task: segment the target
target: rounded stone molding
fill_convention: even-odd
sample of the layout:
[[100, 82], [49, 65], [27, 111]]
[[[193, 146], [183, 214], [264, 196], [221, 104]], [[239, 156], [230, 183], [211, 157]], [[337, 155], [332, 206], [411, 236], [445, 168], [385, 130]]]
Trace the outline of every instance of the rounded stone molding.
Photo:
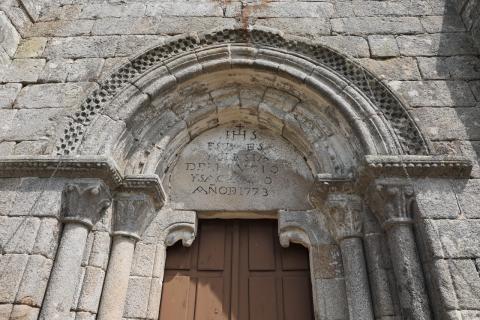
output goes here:
[[[164, 92], [189, 79], [194, 78], [200, 74], [207, 74], [221, 70], [240, 69], [245, 68], [260, 71], [273, 71], [282, 79], [288, 79], [301, 84], [308, 90], [315, 92], [330, 100], [359, 134], [367, 154], [428, 154], [428, 146], [416, 125], [400, 101], [392, 94], [390, 90], [370, 73], [351, 60], [329, 48], [302, 38], [290, 37], [268, 29], [226, 29], [203, 34], [193, 34], [177, 37], [164, 44], [142, 53], [113, 73], [84, 102], [75, 114], [58, 143], [57, 155], [71, 155], [77, 153], [83, 144], [85, 134], [95, 128], [95, 124], [109, 119], [99, 119], [100, 115], [110, 108], [121, 105], [118, 115], [127, 117], [138, 111], [139, 106], [151, 104], [155, 105], [155, 99], [161, 99]], [[125, 123], [117, 123], [109, 130], [117, 135], [122, 135]], [[108, 148], [108, 143], [104, 144], [103, 148]]]

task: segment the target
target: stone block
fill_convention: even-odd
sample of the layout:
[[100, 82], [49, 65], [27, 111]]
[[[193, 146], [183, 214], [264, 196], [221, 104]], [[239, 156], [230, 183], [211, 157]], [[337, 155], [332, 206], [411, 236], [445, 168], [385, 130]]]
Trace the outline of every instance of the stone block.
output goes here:
[[468, 139], [467, 131], [457, 112], [454, 108], [417, 108], [419, 109], [412, 110], [411, 113], [417, 123], [425, 131], [423, 131], [431, 140], [436, 141], [449, 140]]
[[354, 35], [375, 34], [417, 34], [423, 32], [423, 28], [418, 17], [355, 17], [353, 18], [335, 18], [330, 20], [332, 27], [332, 32], [340, 34]]
[[463, 55], [473, 55], [477, 54], [477, 49], [475, 48], [471, 39], [467, 34], [457, 33], [448, 33], [444, 34], [433, 34], [411, 35], [402, 35], [397, 37], [397, 43], [399, 47], [401, 55], [410, 56], [435, 56], [440, 55], [440, 56]]
[[85, 82], [83, 83], [49, 84], [30, 85], [23, 88], [17, 98], [13, 107], [18, 109], [31, 108], [37, 109], [48, 108], [71, 108], [78, 107], [89, 91], [95, 88], [96, 84]]
[[14, 305], [12, 312], [9, 319], [14, 320], [37, 320], [40, 310], [39, 308], [32, 307], [28, 305], [23, 305], [19, 304], [21, 305]]
[[399, 56], [399, 49], [396, 41], [393, 35], [371, 35], [367, 37], [372, 57], [382, 57], [380, 58], [389, 57], [394, 57]]
[[110, 245], [111, 241], [110, 236], [108, 232], [94, 232], [95, 235], [89, 259], [89, 265], [101, 268], [101, 269], [106, 270], [108, 262], [110, 249]]
[[460, 119], [465, 127], [469, 140], [480, 140], [480, 129], [479, 120], [480, 112], [479, 108], [458, 108], [456, 110], [458, 114]]
[[38, 21], [43, 22], [41, 21], [64, 20], [77, 20], [84, 6], [80, 4], [66, 4], [59, 6], [53, 3], [46, 3], [42, 8], [39, 15]]
[[[437, 257], [454, 258], [475, 258], [480, 257], [480, 238], [477, 236], [480, 231], [480, 220], [434, 220], [429, 222], [431, 226], [427, 231], [428, 236], [432, 242], [438, 243], [439, 240], [443, 248], [436, 247], [433, 249]], [[444, 252], [439, 252], [441, 248]]]
[[[347, 319], [347, 308], [343, 307], [346, 305], [346, 298], [345, 283], [343, 277], [338, 279], [313, 279], [313, 286], [317, 287], [319, 292], [319, 302], [324, 307], [319, 310], [321, 319]], [[344, 303], [340, 303], [338, 302], [344, 300]], [[326, 292], [330, 294], [321, 294]]]
[[100, 3], [98, 2], [93, 2], [85, 5], [83, 7], [79, 17], [82, 19], [95, 19], [105, 17], [123, 17], [136, 16], [136, 17], [145, 15], [145, 4], [138, 2], [126, 2], [128, 3], [116, 2], [111, 3], [109, 2]]
[[22, 217], [3, 217], [2, 221], [0, 225], [0, 234], [2, 235], [0, 238], [2, 251], [6, 253], [31, 253], [33, 248], [38, 230], [40, 226], [40, 219], [36, 218]]
[[296, 35], [300, 36], [304, 36], [312, 38], [316, 38], [320, 35], [330, 35], [331, 27], [328, 19], [318, 18], [270, 18], [266, 19], [257, 19], [254, 24], [257, 26], [262, 26], [276, 29], [281, 30], [287, 33]]
[[163, 17], [156, 20], [156, 34], [167, 34], [174, 35], [182, 33], [186, 33], [190, 32], [194, 30], [198, 32], [204, 32], [212, 29], [212, 28], [220, 26], [227, 29], [238, 27], [239, 25], [236, 19], [232, 18], [210, 17]]
[[364, 38], [355, 36], [323, 36], [318, 38], [318, 40], [320, 43], [337, 50], [349, 56], [362, 58], [363, 57], [369, 57], [370, 55], [369, 47], [367, 42]]
[[14, 216], [27, 216], [58, 217], [60, 212], [61, 200], [61, 194], [66, 180], [60, 179], [28, 178], [23, 178], [15, 199], [14, 204], [11, 208], [9, 215]]
[[148, 16], [174, 16], [187, 17], [191, 16], [202, 17], [213, 17], [211, 16], [222, 17], [223, 15], [223, 10], [219, 2], [199, 2], [195, 1], [189, 2], [181, 2], [150, 2], [146, 4], [146, 10], [145, 14]]
[[[407, 1], [360, 1], [351, 3], [347, 0], [346, 4], [349, 8], [351, 13], [349, 16], [357, 16], [361, 17], [366, 16], [392, 16], [396, 17], [407, 16], [420, 16], [443, 15], [446, 9], [445, 1], [438, 1], [434, 3], [427, 0], [420, 0], [415, 2]], [[341, 4], [345, 7], [345, 2]]]
[[0, 45], [10, 57], [13, 57], [17, 48], [18, 44], [20, 41], [21, 37], [17, 30], [3, 11], [0, 11], [0, 34], [2, 35], [0, 38]]
[[0, 64], [0, 83], [10, 82], [14, 82], [31, 83], [37, 82], [39, 75], [45, 64], [45, 59], [15, 59], [9, 64]]
[[57, 245], [59, 241], [59, 237], [61, 228], [61, 223], [57, 219], [53, 218], [42, 218], [41, 221], [40, 227], [38, 231], [34, 246], [32, 252], [34, 254], [39, 254], [47, 257], [53, 259], [55, 256]]
[[141, 34], [152, 34], [156, 33], [158, 26], [155, 22], [159, 22], [160, 18], [148, 17], [129, 17], [125, 18], [104, 18], [96, 20], [92, 30], [92, 35], [118, 35]]
[[53, 38], [49, 41], [43, 55], [48, 58], [77, 58], [114, 57], [117, 49], [117, 44], [120, 39], [118, 36], [83, 36], [79, 37], [75, 37]]
[[420, 18], [421, 23], [427, 33], [436, 33], [465, 32], [466, 30], [462, 20], [458, 15], [448, 15], [444, 16], [440, 15], [441, 16], [424, 16]]
[[371, 59], [361, 59], [357, 60], [368, 70], [374, 74], [381, 79], [386, 80], [420, 80], [421, 78], [418, 68], [416, 60], [412, 58], [404, 57], [406, 58], [397, 58], [377, 60]]
[[28, 261], [28, 262], [21, 281], [15, 301], [16, 303], [30, 306], [39, 307], [41, 306], [47, 285], [53, 263], [53, 261], [40, 255], [30, 255]]
[[48, 61], [39, 75], [38, 82], [42, 83], [49, 82], [65, 82], [69, 71], [74, 60], [68, 59], [53, 59]]
[[480, 81], [473, 81], [469, 82], [470, 87], [477, 101], [480, 101]]
[[[4, 139], [21, 141], [22, 140], [35, 140], [48, 139], [53, 136], [54, 136], [59, 124], [70, 111], [68, 111], [62, 108], [49, 108], [45, 109], [21, 109], [16, 112], [6, 131], [3, 135]], [[2, 132], [2, 128], [0, 128], [0, 133]]]
[[460, 209], [457, 202], [457, 198], [454, 192], [451, 184], [449, 180], [429, 179], [420, 179], [415, 182], [416, 197], [419, 215], [421, 218], [432, 219], [454, 219], [458, 217], [460, 213]]
[[72, 63], [67, 77], [67, 81], [75, 82], [90, 81], [96, 81], [99, 77], [102, 68], [104, 63], [104, 59], [96, 58], [89, 58], [87, 59], [79, 59]]
[[36, 21], [38, 18], [40, 10], [41, 10], [42, 4], [35, 0], [20, 0], [19, 2], [21, 3], [22, 7], [26, 10], [33, 21]]
[[388, 84], [394, 92], [398, 94], [412, 107], [473, 107], [476, 103], [475, 97], [473, 95], [467, 82], [461, 81], [443, 81], [439, 80], [437, 81], [393, 81]]
[[480, 192], [480, 180], [476, 179], [471, 180], [454, 182], [454, 188], [462, 214], [464, 214], [466, 218], [471, 219], [480, 218], [480, 200], [479, 196]]
[[303, 1], [293, 2], [286, 1], [284, 2], [270, 2], [266, 5], [259, 5], [255, 3], [248, 4], [248, 5], [242, 9], [247, 12], [246, 15], [250, 18], [272, 18], [279, 17], [304, 18], [331, 17], [334, 13], [334, 7], [332, 3], [324, 2], [301, 2]]
[[148, 245], [140, 242], [136, 244], [132, 267], [131, 274], [135, 276], [140, 276], [151, 277], [152, 275], [155, 258], [156, 247], [153, 243]]
[[17, 194], [17, 190], [22, 180], [18, 178], [4, 178], [0, 180], [0, 216], [6, 215], [10, 212], [14, 202]]
[[10, 319], [10, 315], [13, 308], [13, 305], [11, 304], [0, 304], [0, 319]]
[[28, 255], [20, 254], [8, 254], [0, 256], [0, 270], [3, 270], [0, 273], [0, 303], [13, 303], [19, 287], [22, 277], [24, 271], [28, 260]]
[[93, 20], [55, 20], [57, 21], [38, 22], [31, 26], [27, 32], [28, 37], [69, 37], [89, 35], [92, 29], [94, 22]]
[[157, 278], [153, 278], [152, 280], [150, 293], [149, 297], [149, 301], [147, 313], [147, 319], [158, 319], [159, 315], [159, 307], [161, 299], [162, 285], [162, 279]]
[[102, 269], [94, 267], [87, 266], [85, 269], [85, 275], [83, 279], [83, 284], [79, 298], [77, 309], [81, 311], [86, 311], [91, 313], [95, 313], [97, 312], [104, 281], [105, 273]]
[[15, 55], [16, 58], [36, 58], [41, 56], [45, 48], [47, 42], [47, 38], [41, 37], [35, 37], [22, 40], [19, 45]]
[[118, 44], [117, 50], [114, 56], [119, 57], [130, 56], [147, 49], [148, 48], [154, 46], [158, 46], [164, 42], [164, 37], [155, 35], [128, 35], [126, 36], [122, 36]]
[[97, 315], [89, 312], [84, 312], [80, 311], [75, 314], [75, 320], [95, 320]]
[[432, 262], [432, 268], [434, 269], [427, 273], [429, 273], [434, 285], [434, 289], [440, 298], [443, 306], [447, 309], [458, 309], [458, 303], [454, 287], [451, 273], [450, 273], [448, 260], [439, 259]]
[[464, 310], [460, 311], [456, 311], [461, 314], [461, 317], [459, 317], [454, 319], [471, 320], [476, 320], [480, 319], [480, 310]]
[[445, 59], [445, 63], [449, 70], [450, 75], [454, 79], [476, 80], [480, 79], [480, 58], [477, 56], [456, 56], [454, 57], [450, 57]]
[[450, 271], [457, 296], [460, 309], [480, 309], [480, 277], [473, 260], [467, 259], [463, 259], [461, 260], [450, 260], [449, 265]]
[[449, 79], [450, 77], [449, 67], [445, 64], [445, 58], [439, 57], [418, 57], [417, 59], [419, 68], [423, 78], [429, 80], [436, 80]]
[[22, 87], [22, 85], [18, 83], [10, 83], [8, 84], [0, 85], [0, 109], [7, 109], [11, 108], [16, 98]]
[[[0, 154], [4, 155], [5, 156], [13, 154], [14, 146], [15, 148], [16, 143], [12, 141], [8, 141], [6, 142], [1, 142], [0, 145]], [[0, 214], [1, 216], [1, 211]]]
[[40, 140], [30, 141], [23, 141], [16, 144], [14, 150], [13, 154], [16, 155], [42, 155], [49, 154], [52, 152], [49, 148], [50, 145], [48, 140], [44, 139]]
[[147, 311], [150, 291], [151, 283], [152, 279], [144, 277], [130, 277], [129, 281], [127, 294], [126, 301], [124, 309], [124, 317], [139, 318], [145, 318]]

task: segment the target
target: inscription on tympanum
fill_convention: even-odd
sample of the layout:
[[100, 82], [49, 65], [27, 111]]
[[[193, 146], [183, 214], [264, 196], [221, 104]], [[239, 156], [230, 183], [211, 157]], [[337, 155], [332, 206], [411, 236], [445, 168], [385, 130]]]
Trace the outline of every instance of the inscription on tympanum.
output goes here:
[[310, 208], [306, 198], [312, 182], [312, 174], [302, 155], [282, 137], [275, 136], [266, 130], [239, 124], [212, 129], [204, 133], [190, 142], [182, 152], [170, 176], [170, 194], [173, 205], [178, 208], [202, 210], [272, 210], [281, 208], [296, 209]]

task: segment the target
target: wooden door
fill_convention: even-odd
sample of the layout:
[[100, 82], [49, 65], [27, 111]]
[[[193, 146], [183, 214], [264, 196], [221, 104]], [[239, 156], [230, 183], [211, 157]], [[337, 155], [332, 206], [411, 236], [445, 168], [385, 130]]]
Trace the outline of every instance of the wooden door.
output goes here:
[[286, 249], [281, 247], [278, 240], [276, 220], [200, 220], [199, 233], [191, 248], [186, 248], [178, 244], [168, 249], [160, 314], [160, 320], [276, 320], [313, 320], [313, 313], [308, 256], [308, 251], [300, 245], [294, 245]]

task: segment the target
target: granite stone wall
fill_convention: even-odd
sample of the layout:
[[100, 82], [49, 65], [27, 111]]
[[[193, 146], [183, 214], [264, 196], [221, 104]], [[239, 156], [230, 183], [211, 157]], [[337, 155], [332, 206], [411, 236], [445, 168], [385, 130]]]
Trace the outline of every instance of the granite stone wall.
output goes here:
[[[70, 0], [2, 0], [0, 4], [0, 156], [37, 155], [52, 155], [67, 123], [89, 92], [98, 87], [98, 82], [134, 55], [179, 34], [222, 27], [265, 26], [310, 39], [331, 47], [354, 59], [386, 83], [405, 104], [436, 154], [466, 155], [475, 163], [469, 180], [426, 179], [415, 181], [418, 197], [418, 219], [415, 227], [435, 319], [480, 319], [480, 168], [477, 161], [480, 149], [480, 1], [472, 0], [298, 1], [231, 1], [209, 0], [200, 1]], [[0, 179], [0, 319], [37, 319], [61, 232], [59, 220], [61, 190], [66, 182], [63, 178]], [[82, 265], [82, 276], [72, 308], [71, 319], [95, 319], [107, 263], [110, 238], [104, 220], [90, 233]], [[156, 311], [148, 309], [149, 292], [159, 281], [160, 271], [153, 269], [156, 247], [150, 243], [138, 243], [136, 249], [129, 293], [125, 310], [125, 319], [152, 318]], [[378, 319], [393, 319], [387, 316]]]

